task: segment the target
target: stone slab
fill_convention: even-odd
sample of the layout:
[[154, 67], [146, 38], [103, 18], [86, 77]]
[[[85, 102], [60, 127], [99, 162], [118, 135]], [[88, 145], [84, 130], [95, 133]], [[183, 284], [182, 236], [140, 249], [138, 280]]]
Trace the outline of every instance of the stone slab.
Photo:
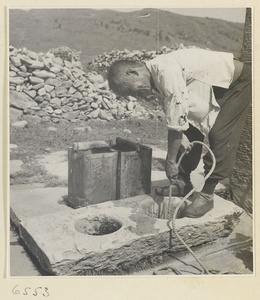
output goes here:
[[38, 187], [19, 185], [21, 186], [15, 186], [15, 189], [12, 187], [10, 191], [10, 214], [11, 220], [18, 228], [20, 221], [29, 217], [36, 217], [47, 214], [52, 212], [55, 213], [61, 211], [68, 211], [72, 210], [68, 206], [64, 204], [63, 198], [67, 195], [67, 188], [63, 187], [48, 188]]
[[[40, 263], [42, 268], [50, 274], [63, 276], [101, 274], [125, 274], [130, 267], [145, 258], [160, 254], [168, 250], [177, 251], [184, 250], [183, 246], [174, 235], [170, 245], [169, 240], [170, 235], [166, 219], [156, 219], [158, 206], [150, 196], [143, 195], [122, 200], [106, 202], [74, 210], [64, 207], [59, 211], [54, 211], [50, 213], [34, 215], [33, 211], [26, 216], [25, 211], [19, 215], [21, 222], [19, 226], [20, 235], [27, 246]], [[215, 208], [203, 217], [198, 219], [185, 218], [176, 220], [176, 225], [180, 234], [189, 246], [195, 246], [210, 242], [230, 234], [243, 211], [232, 203], [215, 196]], [[75, 229], [75, 225], [79, 220], [86, 219], [91, 221], [100, 216], [105, 216], [122, 225], [120, 229], [112, 233], [98, 236], [82, 233]], [[53, 200], [55, 191], [50, 188], [49, 194]], [[17, 208], [12, 210], [17, 213]]]

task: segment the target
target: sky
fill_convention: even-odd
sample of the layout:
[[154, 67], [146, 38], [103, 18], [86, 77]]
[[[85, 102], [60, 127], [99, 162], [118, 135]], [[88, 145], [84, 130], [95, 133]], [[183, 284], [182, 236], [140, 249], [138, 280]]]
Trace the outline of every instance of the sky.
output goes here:
[[[245, 19], [245, 15], [246, 9], [245, 7], [228, 7], [224, 8], [222, 7], [208, 8], [204, 7], [198, 8], [178, 8], [168, 7], [166, 8], [160, 7], [160, 9], [171, 11], [171, 12], [179, 14], [188, 16], [207, 17], [227, 20], [228, 21], [235, 22], [244, 23]], [[112, 8], [111, 6], [111, 9], [120, 11], [124, 12], [131, 11], [135, 11], [144, 8]]]

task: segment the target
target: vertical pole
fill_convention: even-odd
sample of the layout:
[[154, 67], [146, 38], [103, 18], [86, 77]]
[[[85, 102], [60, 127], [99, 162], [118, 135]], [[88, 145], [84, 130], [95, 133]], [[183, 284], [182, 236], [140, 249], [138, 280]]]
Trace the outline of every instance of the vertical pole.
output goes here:
[[[248, 212], [252, 213], [252, 173], [253, 169], [252, 168], [252, 105], [251, 105], [242, 134], [237, 153], [234, 169], [231, 175], [230, 180], [230, 188], [232, 201], [244, 209]], [[242, 54], [241, 58], [244, 63], [252, 65], [252, 27], [251, 8], [247, 8], [246, 13], [243, 42], [242, 49]]]

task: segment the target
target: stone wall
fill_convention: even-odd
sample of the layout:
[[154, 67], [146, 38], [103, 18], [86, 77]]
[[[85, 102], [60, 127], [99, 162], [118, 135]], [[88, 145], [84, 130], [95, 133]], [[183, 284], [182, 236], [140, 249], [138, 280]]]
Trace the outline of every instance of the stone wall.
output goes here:
[[52, 50], [46, 53], [36, 53], [25, 48], [19, 49], [9, 46], [9, 76], [10, 98], [10, 121], [32, 118], [37, 121], [51, 121], [55, 123], [62, 121], [67, 121], [76, 122], [77, 120], [100, 119], [104, 120], [119, 119], [127, 117], [131, 115], [142, 117], [146, 117], [149, 112], [138, 103], [134, 97], [121, 98], [117, 96], [109, 89], [107, 80], [101, 75], [95, 72], [83, 72], [78, 52], [76, 54], [70, 49], [65, 47]]

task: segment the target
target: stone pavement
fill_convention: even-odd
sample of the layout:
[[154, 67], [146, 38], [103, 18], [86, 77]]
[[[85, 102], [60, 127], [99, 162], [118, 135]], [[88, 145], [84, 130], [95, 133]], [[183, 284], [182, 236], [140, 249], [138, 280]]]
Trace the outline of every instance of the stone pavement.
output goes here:
[[[239, 223], [229, 237], [224, 237], [209, 241], [215, 230], [210, 228], [207, 234], [209, 239], [207, 244], [193, 247], [198, 256], [203, 258], [204, 261], [209, 269], [231, 270], [231, 273], [239, 272], [245, 274], [252, 274], [253, 268], [252, 245], [252, 218], [243, 212]], [[11, 186], [11, 216], [14, 223], [18, 225], [21, 219], [28, 223], [24, 228], [28, 225], [31, 231], [38, 226], [44, 226], [44, 216], [53, 215], [62, 216], [64, 213], [69, 220], [76, 213], [71, 211], [72, 209], [65, 205], [63, 197], [67, 192], [67, 188], [45, 188], [38, 185], [21, 186]], [[145, 256], [149, 254], [149, 246], [147, 254], [144, 251], [142, 270], [136, 271], [133, 265], [131, 275], [152, 275], [153, 273], [159, 275], [175, 275], [172, 269], [177, 269], [182, 270], [182, 274], [200, 274], [199, 268], [193, 257], [185, 251], [164, 254], [154, 255], [154, 262], [145, 263]], [[10, 265], [10, 276], [39, 276], [45, 273], [39, 265], [38, 261], [31, 255], [23, 241], [11, 230]], [[66, 151], [58, 153], [52, 153], [47, 156], [41, 158], [41, 162], [51, 174], [63, 176], [66, 180], [67, 172]], [[168, 182], [164, 171], [154, 170], [152, 174], [153, 187], [166, 185]], [[165, 159], [165, 152], [156, 149], [153, 153], [153, 159]], [[200, 182], [203, 178], [201, 172], [193, 175], [193, 181]], [[221, 205], [222, 208], [232, 203], [222, 200]], [[111, 205], [111, 202], [103, 203], [104, 207]], [[50, 227], [47, 231], [47, 235], [54, 230]], [[72, 274], [80, 274], [79, 269]], [[189, 227], [185, 233], [189, 235]], [[165, 265], [166, 262], [167, 268], [161, 270]], [[44, 237], [40, 243], [44, 243], [45, 239]], [[46, 224], [51, 225], [50, 219]], [[116, 257], [116, 252], [112, 255]], [[60, 220], [62, 224], [63, 217]], [[37, 234], [37, 228], [34, 234]], [[57, 271], [56, 274], [62, 274]]]

